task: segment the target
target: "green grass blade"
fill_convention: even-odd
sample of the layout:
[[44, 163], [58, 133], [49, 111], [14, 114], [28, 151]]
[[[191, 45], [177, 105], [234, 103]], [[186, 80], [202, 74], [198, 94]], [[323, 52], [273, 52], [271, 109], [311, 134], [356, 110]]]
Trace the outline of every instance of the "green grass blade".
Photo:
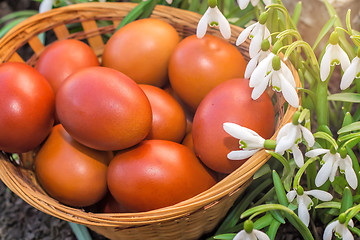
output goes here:
[[77, 224], [70, 222], [69, 223], [69, 224], [77, 239], [80, 240], [92, 240], [92, 239], [87, 228], [88, 227], [86, 227], [82, 225]]
[[320, 32], [312, 48], [314, 50], [318, 47], [321, 41], [326, 35], [334, 25], [334, 24], [336, 20], [336, 16], [332, 16], [323, 27]]

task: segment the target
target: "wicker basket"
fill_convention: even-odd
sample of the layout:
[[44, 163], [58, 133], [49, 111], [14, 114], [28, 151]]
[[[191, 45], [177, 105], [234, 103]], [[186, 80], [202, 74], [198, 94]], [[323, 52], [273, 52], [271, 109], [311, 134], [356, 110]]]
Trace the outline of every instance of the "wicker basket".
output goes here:
[[[268, 160], [269, 156], [265, 151], [260, 151], [239, 168], [210, 189], [192, 198], [172, 206], [147, 212], [134, 213], [103, 214], [87, 212], [81, 209], [65, 206], [47, 195], [38, 184], [33, 172], [10, 162], [8, 154], [0, 154], [0, 176], [2, 180], [11, 190], [28, 203], [43, 212], [64, 220], [85, 225], [91, 229], [111, 239], [129, 239], [133, 240], [154, 239], [198, 239], [204, 234], [212, 231], [223, 218], [236, 199], [246, 188], [255, 172]], [[45, 33], [56, 39], [65, 39], [69, 38], [86, 40], [99, 57], [101, 56], [104, 45], [103, 35], [113, 33], [119, 23], [136, 5], [132, 3], [84, 3], [56, 9], [32, 17], [18, 25], [0, 40], [0, 62], [15, 61], [26, 62], [31, 65], [35, 63], [39, 54], [43, 51], [45, 47], [38, 38], [39, 33]], [[201, 16], [192, 12], [164, 6], [156, 6], [151, 17], [161, 19], [173, 25], [182, 37], [186, 37], [195, 33], [197, 24]], [[290, 107], [286, 109], [281, 94], [275, 94], [276, 102], [275, 107], [278, 119], [275, 137], [280, 126], [290, 122], [296, 109]], [[234, 43], [242, 29], [232, 25], [232, 36], [229, 42]], [[248, 51], [248, 41], [239, 48], [246, 60], [249, 60]], [[77, 23], [82, 27], [75, 32], [70, 32], [69, 28]], [[300, 86], [299, 78], [295, 70], [290, 66], [298, 86]], [[30, 152], [22, 155], [23, 158], [32, 158], [34, 153]], [[218, 30], [212, 28], [210, 34], [219, 35]], [[99, 24], [100, 21], [110, 23], [104, 26]]]

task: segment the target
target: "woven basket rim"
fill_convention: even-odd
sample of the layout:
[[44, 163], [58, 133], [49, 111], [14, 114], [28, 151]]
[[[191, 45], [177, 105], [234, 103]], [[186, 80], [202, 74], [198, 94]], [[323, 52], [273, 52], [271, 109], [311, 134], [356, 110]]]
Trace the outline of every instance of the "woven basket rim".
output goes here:
[[[50, 197], [45, 197], [31, 193], [17, 182], [17, 178], [3, 169], [10, 169], [4, 166], [5, 162], [0, 157], [0, 177], [9, 188], [31, 205], [44, 212], [65, 220], [87, 225], [115, 226], [124, 225], [142, 225], [162, 221], [169, 220], [185, 216], [204, 207], [214, 204], [222, 198], [235, 192], [243, 185], [247, 184], [257, 169], [258, 169], [271, 157], [263, 150], [258, 152], [236, 170], [231, 173], [211, 188], [200, 194], [194, 197], [171, 206], [146, 212], [134, 213], [114, 213], [110, 214], [85, 212], [81, 210], [63, 205], [55, 200], [52, 201]], [[55, 26], [59, 25], [58, 20], [65, 14], [69, 15], [76, 13], [79, 20], [86, 19], [86, 12], [99, 11], [99, 9], [112, 10], [121, 8], [128, 12], [138, 4], [125, 2], [103, 3], [99, 3], [93, 2], [77, 4], [51, 10], [47, 12], [33, 16], [22, 22], [7, 33], [4, 37], [0, 39], [0, 61], [4, 62], [20, 46], [12, 46], [13, 49], [9, 48], [9, 44], [13, 41], [22, 37], [27, 34], [32, 37], [37, 35], [45, 29], [50, 29]], [[157, 14], [171, 14], [189, 18], [196, 23], [202, 16], [194, 12], [162, 5], [157, 5], [154, 10], [152, 17]], [[297, 109], [289, 106], [284, 114], [281, 126], [291, 121], [292, 116]], [[292, 65], [288, 64], [295, 78], [298, 88], [301, 85], [298, 74]], [[243, 31], [239, 27], [232, 25], [232, 30]], [[271, 139], [275, 139], [280, 127], [278, 127]], [[40, 21], [43, 26], [35, 28]], [[248, 41], [247, 46], [238, 48], [241, 50], [247, 49]]]

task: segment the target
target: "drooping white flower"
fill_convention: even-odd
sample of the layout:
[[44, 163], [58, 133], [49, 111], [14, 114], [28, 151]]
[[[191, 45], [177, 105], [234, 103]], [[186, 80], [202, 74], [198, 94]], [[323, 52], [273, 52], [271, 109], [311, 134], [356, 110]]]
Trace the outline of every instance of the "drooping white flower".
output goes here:
[[322, 81], [326, 81], [329, 76], [331, 67], [332, 66], [340, 64], [344, 72], [346, 70], [350, 64], [350, 61], [348, 56], [344, 50], [339, 46], [339, 36], [337, 32], [335, 30], [330, 36], [329, 43], [326, 47], [326, 49], [321, 61], [320, 66], [320, 77]]
[[231, 30], [230, 25], [228, 21], [218, 8], [217, 6], [213, 7], [209, 7], [200, 20], [198, 24], [196, 34], [198, 38], [203, 38], [206, 33], [208, 25], [212, 27], [218, 25], [221, 33], [222, 35], [225, 39], [229, 39], [231, 36]]
[[[298, 215], [301, 221], [307, 226], [309, 225], [310, 220], [310, 216], [308, 211], [311, 207], [313, 204], [313, 202], [309, 196], [312, 196], [322, 201], [329, 201], [333, 198], [331, 194], [327, 192], [320, 190], [315, 190], [303, 191], [302, 187], [300, 185], [298, 189], [299, 190], [292, 190], [287, 193], [287, 198], [289, 202], [293, 202], [296, 196], [298, 208]], [[300, 187], [302, 189], [299, 191]]]
[[[334, 231], [336, 236], [345, 240], [354, 240], [354, 238], [352, 234], [348, 228], [346, 227], [344, 223], [340, 223], [339, 220], [336, 220], [327, 225], [327, 226], [325, 229], [323, 236], [323, 240], [331, 240], [332, 238], [333, 233]], [[353, 219], [352, 221], [351, 219], [348, 223], [349, 226], [354, 227]]]
[[234, 240], [270, 240], [270, 238], [264, 233], [258, 230], [254, 229], [254, 225], [252, 221], [250, 220], [246, 220], [244, 223], [244, 229], [237, 233], [233, 239]]
[[337, 170], [339, 168], [341, 173], [345, 173], [345, 178], [351, 188], [356, 189], [358, 185], [358, 181], [355, 172], [353, 168], [352, 161], [349, 155], [346, 155], [343, 159], [338, 152], [332, 153], [327, 149], [315, 149], [308, 151], [305, 155], [308, 157], [315, 157], [320, 155], [325, 154], [322, 159], [323, 166], [320, 169], [315, 179], [315, 183], [317, 187], [323, 185], [328, 179], [332, 182], [334, 181]]
[[351, 62], [350, 66], [347, 68], [343, 75], [341, 79], [340, 85], [340, 89], [343, 90], [348, 88], [351, 84], [355, 78], [359, 78], [360, 76], [360, 59], [357, 55]]
[[270, 240], [270, 238], [264, 233], [258, 230], [254, 229], [253, 230], [251, 233], [248, 233], [244, 230], [242, 230], [238, 233], [237, 233], [233, 239], [234, 240], [266, 240]]
[[297, 144], [304, 140], [305, 140], [310, 147], [314, 145], [315, 141], [314, 137], [310, 130], [300, 124], [296, 124], [296, 125], [292, 123], [288, 123], [281, 128], [277, 136], [275, 152], [283, 155], [286, 150], [291, 150], [293, 154], [296, 165], [299, 167], [303, 166], [304, 162], [303, 156]]
[[[251, 2], [252, 5], [255, 6], [261, 1], [259, 0], [237, 0], [237, 2], [241, 10], [245, 9], [249, 4]], [[271, 0], [264, 0], [264, 2], [266, 6], [271, 4]]]
[[252, 76], [251, 75], [255, 69], [258, 65], [258, 63], [265, 59], [271, 52], [270, 51], [270, 50], [265, 51], [261, 50], [252, 58], [251, 58], [246, 67], [246, 69], [244, 75], [245, 78], [248, 79]]
[[223, 127], [226, 132], [232, 136], [238, 139], [239, 139], [239, 148], [242, 150], [232, 151], [226, 156], [230, 159], [233, 160], [241, 160], [246, 159], [250, 157], [260, 150], [264, 148], [264, 145], [265, 139], [263, 138], [254, 131], [250, 129], [246, 128], [234, 123], [230, 123], [228, 122], [223, 124]]
[[[251, 97], [255, 100], [259, 98], [266, 89], [269, 84], [275, 91], [282, 92], [285, 100], [292, 106], [296, 108], [299, 106], [299, 99], [296, 90], [296, 85], [295, 80], [290, 70], [283, 61], [281, 61], [279, 57], [273, 53], [269, 53], [269, 54], [266, 58], [262, 60], [254, 70], [250, 78], [249, 86], [254, 88]], [[275, 71], [273, 67], [273, 63], [275, 56], [280, 63], [280, 68]]]
[[257, 23], [252, 24], [243, 30], [238, 37], [236, 42], [236, 46], [238, 46], [242, 44], [249, 37], [251, 40], [249, 47], [249, 54], [250, 58], [253, 58], [261, 49], [261, 44], [264, 39], [268, 39], [271, 44], [270, 32], [266, 26], [265, 27], [265, 23], [261, 24], [260, 22], [255, 22]]
[[39, 13], [41, 13], [51, 10], [53, 6], [54, 0], [44, 0], [40, 3], [39, 8]]

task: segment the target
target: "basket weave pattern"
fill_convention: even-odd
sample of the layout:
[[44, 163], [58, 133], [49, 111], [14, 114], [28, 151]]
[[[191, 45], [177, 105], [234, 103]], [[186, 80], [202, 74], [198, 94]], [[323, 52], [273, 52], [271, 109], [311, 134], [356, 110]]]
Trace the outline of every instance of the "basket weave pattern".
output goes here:
[[[237, 198], [246, 188], [255, 172], [270, 158], [264, 151], [260, 151], [252, 157], [244, 164], [210, 189], [192, 198], [172, 206], [147, 212], [134, 213], [103, 214], [86, 212], [81, 209], [65, 206], [47, 195], [39, 185], [33, 172], [18, 166], [9, 161], [9, 156], [5, 154], [0, 154], [0, 178], [11, 190], [28, 203], [41, 211], [61, 219], [85, 225], [97, 232], [111, 239], [157, 239], [197, 239], [205, 233], [211, 232], [221, 220]], [[103, 35], [113, 33], [119, 23], [136, 5], [132, 3], [84, 3], [56, 9], [34, 16], [18, 25], [0, 40], [0, 62], [15, 61], [25, 62], [33, 66], [45, 47], [37, 36], [42, 33], [49, 35], [54, 35], [56, 39], [76, 39], [85, 40], [100, 58], [104, 47]], [[157, 6], [150, 17], [160, 19], [173, 25], [182, 38], [191, 35], [195, 34], [197, 23], [201, 16], [192, 12], [164, 6]], [[276, 132], [273, 137], [275, 138], [280, 126], [290, 122], [296, 109], [291, 107], [285, 108], [281, 94], [276, 94], [276, 100], [275, 107], [278, 118]], [[242, 29], [232, 25], [232, 36], [229, 42], [234, 43]], [[238, 48], [248, 61], [248, 41]], [[35, 152], [22, 154], [21, 158], [33, 160]], [[296, 71], [290, 66], [298, 86], [301, 85]], [[81, 29], [74, 32], [69, 30], [78, 23]], [[215, 35], [219, 35], [217, 30], [211, 29], [208, 33]]]

